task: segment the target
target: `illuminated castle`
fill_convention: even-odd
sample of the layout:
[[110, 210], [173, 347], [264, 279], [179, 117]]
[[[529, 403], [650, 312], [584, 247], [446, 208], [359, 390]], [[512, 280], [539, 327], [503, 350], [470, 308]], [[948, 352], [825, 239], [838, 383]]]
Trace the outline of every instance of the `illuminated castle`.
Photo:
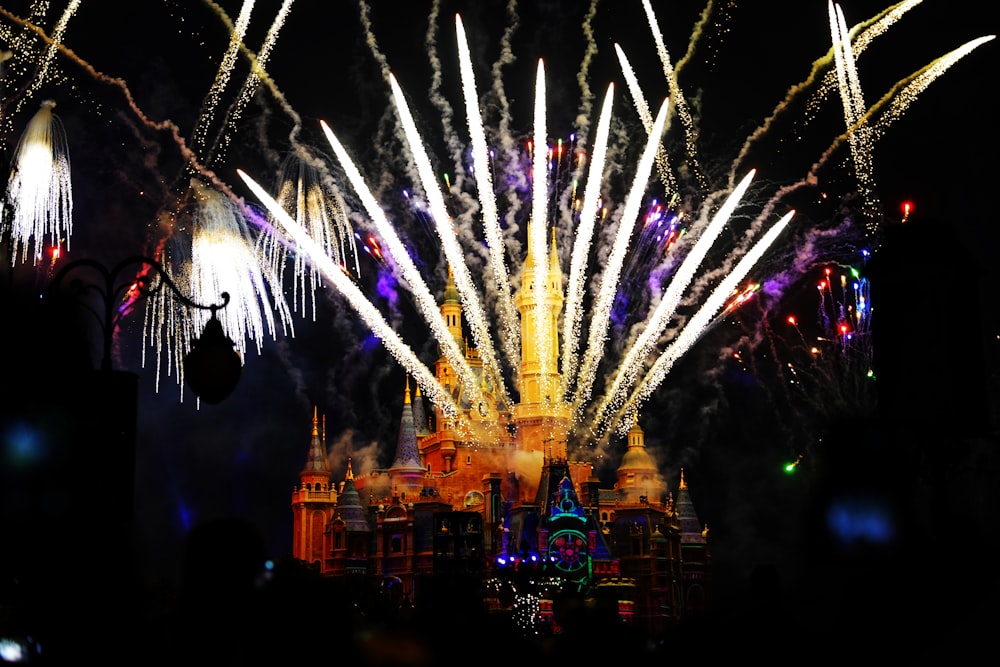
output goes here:
[[[624, 620], [655, 632], [675, 620], [706, 611], [709, 603], [711, 557], [707, 530], [698, 519], [681, 469], [679, 490], [674, 497], [645, 447], [643, 431], [636, 422], [631, 426], [613, 489], [602, 489], [591, 462], [568, 460], [571, 407], [560, 399], [557, 319], [562, 303], [562, 277], [553, 242], [551, 258], [542, 271], [529, 250], [516, 303], [521, 319], [520, 398], [511, 411], [503, 410], [475, 349], [464, 342], [460, 299], [450, 272], [440, 310], [480, 382], [482, 399], [472, 402], [464, 395], [449, 361], [443, 355], [436, 361], [435, 376], [461, 409], [455, 418], [437, 408], [428, 416], [419, 386], [412, 395], [408, 378], [394, 459], [389, 467], [356, 477], [348, 460], [345, 480], [336, 483], [328, 461], [325, 428], [314, 411], [308, 458], [292, 495], [294, 557], [330, 577], [351, 577], [379, 588], [392, 581], [419, 607], [422, 593], [455, 576], [475, 578], [489, 613], [509, 614], [529, 572], [539, 603], [530, 622], [551, 629], [555, 623], [551, 601], [555, 593], [570, 591], [608, 602]], [[536, 290], [532, 281], [544, 275], [547, 289]]]

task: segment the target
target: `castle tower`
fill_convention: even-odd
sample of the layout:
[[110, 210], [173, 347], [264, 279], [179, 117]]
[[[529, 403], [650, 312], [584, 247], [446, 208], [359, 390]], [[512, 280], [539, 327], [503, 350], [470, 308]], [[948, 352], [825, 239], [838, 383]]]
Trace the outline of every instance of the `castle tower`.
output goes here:
[[[520, 397], [513, 414], [521, 439], [521, 451], [542, 454], [545, 459], [566, 460], [570, 409], [560, 392], [562, 379], [558, 367], [559, 352], [558, 319], [563, 303], [561, 270], [553, 231], [552, 242], [546, 258], [535, 258], [529, 246], [522, 273], [522, 284], [515, 301], [521, 318], [521, 360], [518, 372]], [[540, 268], [538, 263], [548, 259], [548, 266], [544, 280], [539, 285]]]
[[327, 533], [330, 557], [328, 567], [324, 566], [323, 571], [334, 575], [353, 574], [364, 574], [368, 572], [371, 553], [371, 526], [368, 520], [366, 511], [355, 484], [351, 460], [348, 458], [346, 478], [342, 486], [334, 516]]
[[425, 475], [425, 470], [420, 458], [414, 421], [409, 384], [409, 377], [407, 377], [404, 401], [395, 457], [393, 462], [388, 471], [392, 483], [393, 495], [404, 499], [408, 498], [412, 499], [417, 497], [423, 487], [423, 479]]
[[[440, 309], [448, 330], [464, 354], [465, 348], [462, 326], [462, 309], [460, 297], [455, 283], [452, 269], [449, 267], [447, 280]], [[436, 364], [435, 371], [439, 383], [454, 395], [459, 390], [456, 372], [442, 352]], [[437, 407], [436, 412], [437, 421], [441, 423], [441, 410]]]
[[708, 537], [708, 527], [701, 524], [694, 507], [682, 468], [680, 472], [680, 479], [676, 510], [680, 526], [682, 579], [684, 602], [684, 615], [689, 616], [696, 616], [707, 611], [710, 594], [711, 555]]
[[318, 424], [317, 410], [314, 406], [311, 443], [305, 465], [299, 474], [300, 482], [293, 491], [291, 504], [293, 513], [293, 539], [292, 552], [294, 557], [308, 563], [322, 562], [324, 558], [323, 536], [326, 525], [332, 515], [337, 498], [336, 492], [331, 482], [331, 473], [328, 462], [325, 441], [325, 425], [321, 436]]

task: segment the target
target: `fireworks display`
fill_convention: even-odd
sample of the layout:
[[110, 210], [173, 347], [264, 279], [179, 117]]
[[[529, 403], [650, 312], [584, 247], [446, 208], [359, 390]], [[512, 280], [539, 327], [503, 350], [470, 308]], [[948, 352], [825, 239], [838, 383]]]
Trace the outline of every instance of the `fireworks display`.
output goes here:
[[[866, 57], [922, 7], [911, 0], [859, 17], [832, 1], [803, 15], [808, 48], [790, 74], [766, 71], [766, 55], [794, 40], [774, 31], [740, 42], [737, 4], [708, 1], [698, 16], [674, 16], [664, 3], [576, 3], [557, 36], [542, 28], [545, 8], [532, 4], [431, 2], [403, 10], [383, 2], [358, 2], [355, 21], [317, 21], [317, 8], [293, 1], [201, 3], [196, 10], [167, 1], [117, 8], [112, 20], [85, 2], [25, 2], [0, 5], [3, 88], [0, 139], [14, 147], [2, 237], [12, 271], [32, 271], [46, 253], [61, 258], [84, 247], [154, 255], [197, 303], [217, 303], [223, 291], [233, 300], [219, 315], [248, 367], [273, 343], [302, 403], [336, 405], [348, 433], [360, 408], [344, 396], [405, 374], [448, 416], [457, 408], [432, 371], [438, 353], [447, 357], [468, 397], [488, 390], [506, 408], [517, 402], [520, 326], [514, 299], [527, 284], [548, 292], [561, 340], [536, 340], [536, 349], [557, 344], [563, 395], [579, 445], [602, 448], [658, 395], [672, 401], [683, 390], [667, 381], [697, 345], [711, 346], [705, 382], [733, 363], [760, 374], [760, 352], [768, 352], [787, 406], [804, 406], [824, 382], [837, 387], [823, 394], [843, 406], [870, 409], [870, 289], [857, 258], [876, 251], [885, 220], [900, 220], [880, 194], [879, 144], [945, 73], [978, 55], [992, 34], [961, 43], [927, 61], [893, 58], [901, 70], [866, 79]], [[76, 22], [128, 21], [145, 12], [144, 22], [173, 26], [184, 46], [155, 60], [147, 73], [120, 66], [75, 31]], [[205, 320], [164, 294], [148, 301], [142, 348], [154, 350], [156, 374], [184, 381], [177, 361]], [[464, 328], [483, 363], [485, 382], [477, 378], [439, 309], [449, 275], [461, 298]], [[69, 186], [69, 152], [87, 141], [108, 192]], [[729, 39], [739, 44], [743, 68], [721, 93], [697, 78], [722, 68]], [[292, 338], [328, 346], [315, 386], [305, 389], [305, 367]], [[787, 296], [824, 270], [815, 312], [793, 311]], [[170, 90], [156, 84], [173, 57], [184, 63]], [[42, 99], [58, 99], [60, 117], [42, 104], [43, 133], [31, 119]], [[721, 129], [705, 121], [720, 106], [736, 119]], [[392, 409], [370, 408], [382, 429], [395, 420]], [[808, 434], [791, 434], [791, 457], [801, 456]], [[315, 56], [320, 43], [336, 43], [337, 56]], [[127, 46], [152, 50], [147, 38], [134, 33]], [[751, 108], [748, 92], [777, 96]], [[553, 264], [563, 273], [561, 286], [547, 282]]]

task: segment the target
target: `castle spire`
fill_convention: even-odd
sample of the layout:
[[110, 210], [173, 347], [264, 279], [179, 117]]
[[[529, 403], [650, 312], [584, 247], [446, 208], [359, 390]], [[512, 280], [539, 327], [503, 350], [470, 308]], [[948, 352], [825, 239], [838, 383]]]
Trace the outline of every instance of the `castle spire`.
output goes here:
[[407, 374], [407, 377], [403, 407], [395, 457], [390, 471], [419, 471], [423, 474], [423, 465], [420, 458], [416, 435], [409, 385], [409, 378]]
[[318, 410], [314, 405], [314, 413], [312, 421], [312, 437], [306, 463], [302, 471], [303, 474], [316, 473], [325, 474], [328, 478], [330, 471], [324, 444], [325, 437], [321, 438], [318, 426]]
[[419, 383], [415, 383], [415, 391], [412, 408], [415, 430], [418, 437], [423, 437], [429, 435], [430, 429], [426, 413], [425, 404], [422, 395]]

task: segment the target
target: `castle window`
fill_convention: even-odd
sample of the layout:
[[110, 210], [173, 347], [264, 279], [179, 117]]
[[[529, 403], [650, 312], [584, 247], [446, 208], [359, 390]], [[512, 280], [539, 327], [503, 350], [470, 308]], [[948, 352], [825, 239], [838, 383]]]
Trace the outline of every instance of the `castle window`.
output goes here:
[[391, 553], [402, 553], [402, 539], [400, 535], [393, 535], [391, 539]]
[[471, 490], [465, 495], [464, 502], [464, 507], [469, 507], [483, 504], [485, 500], [485, 496], [482, 492], [475, 490]]
[[466, 459], [466, 463], [469, 464], [473, 463], [472, 462], [471, 459], [471, 455], [467, 455]]

